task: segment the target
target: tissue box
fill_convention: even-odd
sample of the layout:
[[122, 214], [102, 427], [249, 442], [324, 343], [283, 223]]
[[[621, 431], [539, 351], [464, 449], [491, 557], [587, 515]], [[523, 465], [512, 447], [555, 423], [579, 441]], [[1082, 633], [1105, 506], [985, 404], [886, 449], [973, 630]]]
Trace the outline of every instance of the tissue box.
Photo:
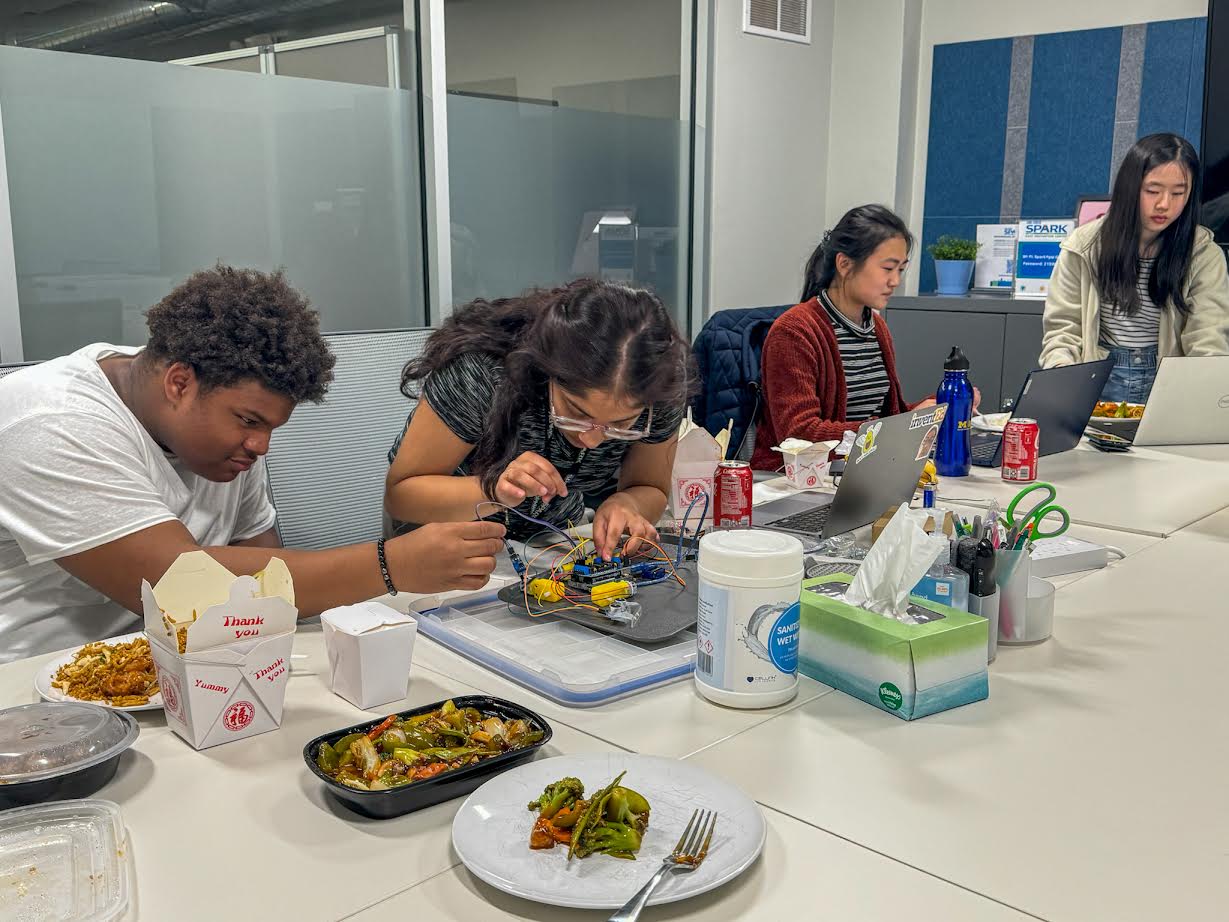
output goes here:
[[911, 598], [911, 612], [933, 620], [911, 626], [852, 605], [837, 597], [850, 583], [849, 576], [835, 575], [802, 582], [799, 672], [908, 721], [989, 697], [986, 658], [989, 624], [984, 618], [924, 600]]
[[369, 602], [331, 609], [320, 616], [330, 669], [330, 686], [333, 692], [361, 709], [367, 709], [402, 699], [406, 696], [418, 622], [412, 617], [379, 602]]
[[[181, 554], [153, 588], [143, 580], [142, 593], [145, 627], [164, 702], [166, 721], [174, 732], [198, 750], [276, 729], [280, 726], [297, 617], [291, 579], [283, 561], [276, 558], [257, 576], [236, 576], [202, 550]], [[180, 652], [179, 633], [184, 633], [184, 650]]]

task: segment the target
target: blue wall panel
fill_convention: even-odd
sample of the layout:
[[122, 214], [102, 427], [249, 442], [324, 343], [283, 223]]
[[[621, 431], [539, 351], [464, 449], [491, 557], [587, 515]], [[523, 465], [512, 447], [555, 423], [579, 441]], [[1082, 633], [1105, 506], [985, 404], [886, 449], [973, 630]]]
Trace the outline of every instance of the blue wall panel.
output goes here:
[[[1139, 113], [1139, 136], [1165, 131], [1187, 134], [1190, 126], [1188, 118], [1192, 95], [1191, 86], [1194, 68], [1192, 54], [1195, 44], [1195, 19], [1149, 23], [1147, 27]], [[1200, 62], [1197, 96], [1197, 107], [1202, 105], [1202, 70], [1203, 44], [1201, 40], [1198, 57]], [[1195, 124], [1199, 124], [1199, 115], [1195, 116]]]
[[1035, 217], [1064, 217], [1073, 214], [1078, 196], [1108, 191], [1122, 30], [1113, 28], [1037, 36], [1034, 45], [1022, 214]]
[[939, 237], [931, 218], [957, 219], [957, 223], [945, 222], [942, 232], [974, 236], [976, 223], [990, 213], [997, 219], [1001, 192], [1011, 61], [1012, 39], [994, 40], [936, 46], [934, 50], [925, 196], [925, 218], [922, 232], [923, 244], [916, 256], [921, 271], [920, 291], [933, 290], [935, 284], [933, 264], [923, 247]]
[[[934, 291], [933, 263], [924, 248], [944, 233], [974, 237], [977, 223], [998, 223], [1002, 190], [1012, 39], [999, 39], [934, 47], [924, 214], [920, 245], [915, 256], [920, 292]], [[1043, 35], [1034, 38], [1024, 171], [1022, 212], [1025, 217], [1064, 217], [1072, 214], [1077, 196], [1109, 191], [1122, 29], [1104, 29]], [[1200, 18], [1147, 23], [1136, 136], [1163, 130], [1183, 133], [1198, 149], [1201, 133], [1207, 19]], [[1127, 112], [1124, 121], [1135, 121], [1135, 112]]]

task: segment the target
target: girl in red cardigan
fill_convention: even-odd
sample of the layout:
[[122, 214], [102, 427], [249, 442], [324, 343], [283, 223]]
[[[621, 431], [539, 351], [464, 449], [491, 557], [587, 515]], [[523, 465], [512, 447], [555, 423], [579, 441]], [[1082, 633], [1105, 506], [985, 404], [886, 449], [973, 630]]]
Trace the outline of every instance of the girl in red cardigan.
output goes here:
[[880, 313], [900, 283], [914, 240], [904, 222], [885, 206], [870, 204], [851, 209], [823, 239], [808, 261], [801, 302], [776, 320], [766, 337], [762, 353], [763, 411], [757, 427], [752, 467], [771, 471], [780, 467], [780, 456], [770, 449], [788, 436], [814, 441], [840, 439], [845, 431], [854, 430], [866, 419], [897, 414], [918, 406], [934, 405], [933, 398], [911, 406], [902, 397], [892, 340]]

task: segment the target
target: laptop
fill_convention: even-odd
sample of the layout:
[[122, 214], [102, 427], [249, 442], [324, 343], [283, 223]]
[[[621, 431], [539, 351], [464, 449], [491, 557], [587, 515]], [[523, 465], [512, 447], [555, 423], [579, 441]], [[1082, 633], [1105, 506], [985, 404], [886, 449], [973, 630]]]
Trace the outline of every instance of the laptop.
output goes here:
[[935, 442], [946, 407], [941, 405], [862, 423], [835, 494], [805, 493], [780, 499], [755, 507], [753, 521], [755, 527], [783, 531], [815, 542], [875, 522], [890, 506], [911, 502], [924, 464]]
[[[1135, 446], [1229, 444], [1229, 356], [1208, 356], [1204, 357], [1167, 357], [1160, 361], [1155, 380], [1133, 440]], [[1113, 429], [1114, 433], [1129, 438], [1126, 434]]]
[[[1078, 445], [1113, 366], [1111, 358], [1099, 361], [1031, 371], [1025, 381], [1012, 412], [1013, 417], [1035, 419], [1039, 427], [1039, 453], [1043, 456], [1069, 451]], [[1000, 467], [1002, 459], [1002, 433], [974, 429], [971, 436], [972, 464], [984, 467]]]

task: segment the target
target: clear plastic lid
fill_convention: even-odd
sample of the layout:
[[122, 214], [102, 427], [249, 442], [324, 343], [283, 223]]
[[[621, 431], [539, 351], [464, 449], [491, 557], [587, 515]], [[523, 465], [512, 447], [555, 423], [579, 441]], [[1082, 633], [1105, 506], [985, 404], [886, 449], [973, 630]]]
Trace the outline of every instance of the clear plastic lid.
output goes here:
[[77, 800], [0, 811], [0, 918], [12, 922], [43, 922], [50, 919], [65, 922], [109, 922], [120, 919], [128, 909], [132, 893], [131, 861], [119, 807], [105, 800]]
[[48, 779], [84, 769], [118, 755], [130, 746], [140, 732], [137, 722], [127, 713], [85, 703], [65, 701], [36, 703], [0, 710], [0, 784], [13, 784]]

